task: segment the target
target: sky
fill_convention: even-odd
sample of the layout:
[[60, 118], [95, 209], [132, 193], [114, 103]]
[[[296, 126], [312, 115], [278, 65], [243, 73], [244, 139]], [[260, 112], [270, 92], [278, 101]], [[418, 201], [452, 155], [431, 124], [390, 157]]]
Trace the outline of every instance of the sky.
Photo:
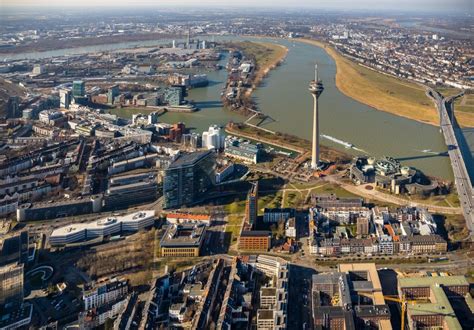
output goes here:
[[392, 10], [396, 9], [400, 11], [448, 11], [473, 12], [474, 8], [474, 0], [0, 0], [0, 6], [17, 7], [43, 7], [45, 8], [54, 6], [67, 7], [78, 7], [87, 8], [104, 6], [127, 7], [157, 7], [164, 6], [168, 7], [177, 6], [181, 6], [204, 7], [208, 6], [229, 7], [262, 7], [275, 8], [279, 7], [294, 8], [299, 8], [342, 9], [347, 10], [356, 9], [361, 10], [365, 9], [376, 10]]

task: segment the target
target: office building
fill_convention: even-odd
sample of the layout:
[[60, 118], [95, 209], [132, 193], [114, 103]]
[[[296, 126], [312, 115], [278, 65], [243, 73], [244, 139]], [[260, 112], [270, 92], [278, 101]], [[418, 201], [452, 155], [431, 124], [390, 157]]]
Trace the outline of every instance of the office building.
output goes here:
[[246, 222], [251, 226], [255, 226], [256, 222], [257, 222], [258, 212], [258, 181], [252, 182], [252, 186], [248, 193], [247, 197], [246, 208]]
[[33, 310], [33, 305], [23, 302], [24, 296], [24, 266], [22, 263], [14, 262], [0, 267], [0, 329], [13, 329], [26, 328], [31, 322]]
[[163, 177], [164, 208], [177, 208], [186, 205], [190, 205], [202, 198], [207, 190], [215, 184], [215, 172], [216, 164], [214, 151], [201, 151], [188, 154], [181, 155], [172, 162], [168, 168], [164, 170]]
[[41, 203], [35, 204], [29, 203], [21, 204], [17, 210], [17, 221], [30, 221], [54, 219], [98, 212], [102, 209], [102, 196], [93, 196], [88, 199], [77, 199], [71, 200], [69, 199], [51, 203]]
[[115, 97], [119, 95], [120, 91], [119, 92], [119, 87], [118, 85], [114, 85], [109, 88], [107, 94], [107, 103], [112, 104], [114, 104]]
[[314, 328], [321, 329], [352, 330], [364, 328], [392, 330], [390, 319], [390, 314], [388, 306], [386, 305], [380, 281], [375, 264], [339, 264], [337, 272], [323, 274], [313, 275], [312, 282], [312, 311], [314, 324]]
[[151, 226], [154, 224], [155, 218], [155, 210], [147, 210], [116, 217], [110, 217], [98, 220], [94, 222], [86, 223], [77, 223], [55, 229], [51, 234], [49, 240], [50, 245], [55, 246], [64, 245], [98, 238], [102, 238], [128, 232], [135, 232]]
[[83, 81], [74, 81], [73, 84], [72, 91], [72, 95], [75, 97], [81, 97], [85, 96], [85, 82]]
[[295, 216], [295, 209], [289, 208], [266, 208], [264, 209], [263, 222], [266, 223], [277, 223], [281, 221], [285, 222], [291, 218]]
[[20, 110], [20, 98], [17, 96], [11, 96], [8, 98], [7, 107], [7, 118], [18, 118], [22, 117], [22, 114]]
[[261, 231], [257, 230], [253, 230], [249, 231], [243, 230], [239, 239], [239, 250], [253, 251], [266, 252], [271, 248], [271, 232], [263, 230]]
[[200, 256], [201, 247], [204, 241], [204, 237], [206, 232], [206, 226], [201, 224], [197, 225], [192, 223], [184, 223], [180, 224], [175, 224], [169, 225], [160, 242], [161, 256], [166, 257], [196, 257]]
[[181, 138], [181, 139], [183, 146], [188, 147], [194, 150], [195, 150], [202, 147], [202, 138], [200, 134], [195, 133], [192, 133], [188, 134], [183, 134]]
[[0, 239], [0, 266], [4, 266], [15, 262], [19, 262], [25, 264], [28, 262], [29, 238], [28, 231], [25, 230], [20, 233], [10, 237], [6, 238]]
[[71, 102], [72, 98], [72, 94], [70, 90], [65, 89], [61, 89], [59, 92], [60, 98], [60, 107], [62, 108], [69, 109]]
[[7, 303], [20, 304], [23, 302], [24, 268], [23, 264], [16, 262], [0, 267], [0, 305], [7, 304]]
[[319, 119], [318, 104], [318, 100], [324, 88], [322, 82], [318, 78], [317, 64], [315, 67], [315, 79], [310, 83], [309, 90], [313, 97], [313, 127], [312, 144], [312, 148], [311, 169], [318, 169], [319, 163], [319, 155], [320, 151], [319, 142], [319, 134], [320, 136], [319, 127]]
[[137, 182], [124, 185], [110, 186], [107, 190], [104, 196], [104, 208], [110, 210], [123, 209], [133, 205], [142, 204], [155, 201], [158, 197], [158, 184], [155, 177], [138, 182]]
[[[401, 296], [405, 296], [408, 301], [415, 300], [407, 305], [407, 311], [406, 313], [409, 329], [444, 329], [448, 330], [461, 329], [472, 329], [474, 323], [472, 319], [473, 309], [472, 298], [469, 293], [469, 283], [464, 276], [426, 276], [420, 277], [407, 277], [399, 278], [398, 283], [398, 291]], [[460, 312], [454, 310], [463, 305], [467, 308], [460, 308], [462, 315], [467, 316], [459, 319]]]
[[182, 104], [184, 100], [184, 97], [185, 93], [183, 92], [183, 88], [179, 86], [173, 86], [165, 89], [163, 96], [165, 103], [166, 103], [171, 106], [178, 106]]

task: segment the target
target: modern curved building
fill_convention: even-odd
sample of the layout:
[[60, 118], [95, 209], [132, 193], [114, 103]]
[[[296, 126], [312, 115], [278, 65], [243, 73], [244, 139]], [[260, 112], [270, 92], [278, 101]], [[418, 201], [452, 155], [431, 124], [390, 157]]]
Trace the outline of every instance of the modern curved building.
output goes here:
[[413, 194], [428, 195], [435, 192], [438, 187], [438, 181], [431, 181], [418, 171], [413, 168], [401, 165], [399, 161], [390, 157], [384, 157], [377, 159], [370, 157], [355, 157], [350, 167], [350, 178], [356, 185], [368, 183], [374, 183], [379, 187], [387, 190], [395, 194], [406, 193]]
[[49, 242], [51, 246], [64, 245], [112, 235], [124, 232], [134, 232], [153, 225], [155, 218], [155, 210], [148, 210], [146, 211], [141, 211], [123, 216], [104, 218], [94, 222], [74, 224], [59, 228], [53, 231], [50, 237]]

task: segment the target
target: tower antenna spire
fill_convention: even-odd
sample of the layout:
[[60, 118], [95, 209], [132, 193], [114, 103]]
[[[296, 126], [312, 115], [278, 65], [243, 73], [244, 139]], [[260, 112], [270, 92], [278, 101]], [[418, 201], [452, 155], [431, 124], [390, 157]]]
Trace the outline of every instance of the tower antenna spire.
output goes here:
[[318, 66], [319, 65], [315, 64], [315, 80], [316, 84], [318, 80]]

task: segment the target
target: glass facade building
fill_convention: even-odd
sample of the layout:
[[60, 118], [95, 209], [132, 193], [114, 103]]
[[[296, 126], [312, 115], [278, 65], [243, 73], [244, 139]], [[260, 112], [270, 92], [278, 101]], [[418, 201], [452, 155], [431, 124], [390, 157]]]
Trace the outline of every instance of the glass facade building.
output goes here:
[[85, 95], [85, 85], [84, 81], [74, 81], [73, 84], [72, 93], [74, 97], [81, 97]]
[[164, 208], [176, 208], [195, 203], [207, 190], [215, 184], [215, 172], [216, 164], [214, 151], [205, 151], [203, 152], [197, 152], [180, 156], [164, 171], [163, 184]]

